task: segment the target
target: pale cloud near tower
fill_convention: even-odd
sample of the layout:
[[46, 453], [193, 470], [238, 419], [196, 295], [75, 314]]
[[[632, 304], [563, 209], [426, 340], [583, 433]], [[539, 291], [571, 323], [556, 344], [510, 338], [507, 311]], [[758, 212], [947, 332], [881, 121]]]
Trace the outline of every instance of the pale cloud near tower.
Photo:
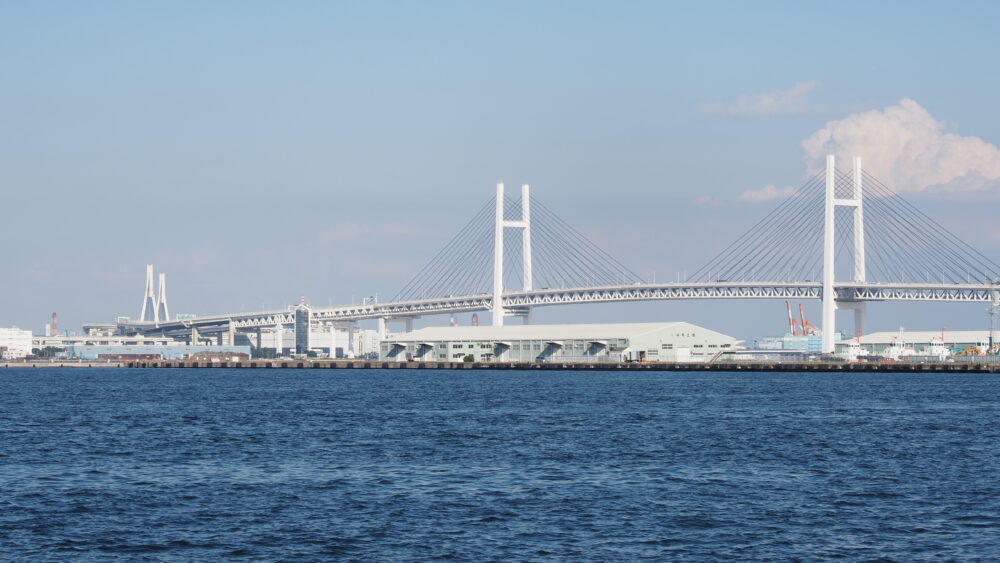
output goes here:
[[805, 113], [813, 108], [810, 98], [811, 94], [819, 87], [819, 83], [814, 81], [797, 83], [789, 89], [769, 92], [744, 94], [740, 96], [733, 102], [709, 102], [701, 105], [701, 111], [706, 114], [713, 115], [741, 116], [754, 117]]
[[740, 196], [740, 201], [751, 202], [765, 202], [789, 197], [795, 193], [795, 188], [790, 186], [783, 188], [779, 188], [772, 184], [758, 190], [751, 190], [743, 191]]
[[842, 119], [828, 122], [802, 142], [807, 161], [807, 176], [824, 168], [826, 154], [834, 154], [840, 163], [839, 167], [846, 169], [854, 156], [861, 157], [864, 168], [893, 190], [899, 192], [1000, 190], [1000, 148], [977, 137], [963, 136], [953, 131], [914, 100], [906, 97], [897, 103], [880, 110], [873, 110], [852, 114]]

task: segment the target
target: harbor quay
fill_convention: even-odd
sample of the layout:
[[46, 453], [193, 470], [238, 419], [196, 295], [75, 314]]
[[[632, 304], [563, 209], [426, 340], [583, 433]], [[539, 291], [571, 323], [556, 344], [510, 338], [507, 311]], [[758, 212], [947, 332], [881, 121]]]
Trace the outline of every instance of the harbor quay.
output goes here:
[[124, 362], [92, 361], [57, 361], [35, 360], [27, 360], [25, 361], [20, 361], [0, 362], [0, 369], [9, 368], [120, 368], [127, 367]]
[[797, 362], [757, 362], [751, 361], [729, 362], [608, 362], [596, 363], [574, 362], [498, 362], [400, 361], [300, 359], [294, 360], [191, 361], [187, 360], [138, 360], [120, 362], [122, 368], [174, 368], [262, 369], [393, 370], [486, 370], [497, 371], [510, 370], [533, 371], [637, 371], [690, 372], [802, 372], [913, 373], [1000, 373], [1000, 363], [976, 362], [957, 362], [951, 363], [881, 362], [863, 363], [809, 361]]

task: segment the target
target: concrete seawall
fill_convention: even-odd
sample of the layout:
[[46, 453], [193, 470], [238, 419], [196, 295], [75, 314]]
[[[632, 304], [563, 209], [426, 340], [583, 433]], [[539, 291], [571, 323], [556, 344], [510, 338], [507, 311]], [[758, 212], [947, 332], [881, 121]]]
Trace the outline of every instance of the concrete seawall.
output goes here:
[[126, 367], [125, 362], [117, 361], [113, 362], [85, 361], [80, 362], [72, 361], [56, 362], [44, 361], [21, 361], [19, 362], [4, 362], [0, 363], [0, 368], [81, 368], [105, 368], [103, 367], [118, 368]]
[[449, 370], [526, 370], [549, 371], [567, 370], [582, 371], [676, 371], [731, 372], [878, 372], [901, 373], [1000, 373], [1000, 364], [962, 363], [841, 363], [815, 362], [787, 363], [755, 362], [705, 363], [539, 363], [518, 362], [504, 363], [464, 362], [403, 362], [347, 360], [259, 360], [218, 362], [179, 360], [137, 360], [121, 362], [126, 368], [190, 368], [301, 369], [396, 369], [417, 370], [426, 369]]

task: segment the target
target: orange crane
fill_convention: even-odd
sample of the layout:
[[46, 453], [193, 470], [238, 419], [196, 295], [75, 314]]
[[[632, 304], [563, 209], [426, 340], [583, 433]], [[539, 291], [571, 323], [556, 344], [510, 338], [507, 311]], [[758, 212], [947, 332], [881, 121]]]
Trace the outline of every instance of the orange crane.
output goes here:
[[800, 302], [799, 309], [801, 321], [802, 335], [809, 335], [817, 333], [817, 327], [811, 323], [806, 320], [803, 306]]
[[799, 315], [800, 319], [794, 319], [792, 311], [792, 307], [789, 301], [786, 301], [786, 306], [788, 318], [789, 329], [791, 336], [804, 336], [817, 333], [817, 327], [806, 320], [803, 305], [799, 303]]

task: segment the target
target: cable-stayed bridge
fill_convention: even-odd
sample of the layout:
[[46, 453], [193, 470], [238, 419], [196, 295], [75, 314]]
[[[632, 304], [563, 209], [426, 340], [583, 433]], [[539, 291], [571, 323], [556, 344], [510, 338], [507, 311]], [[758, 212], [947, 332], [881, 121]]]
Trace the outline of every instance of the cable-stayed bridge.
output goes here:
[[403, 321], [409, 330], [419, 316], [479, 311], [490, 311], [493, 325], [503, 324], [505, 317], [520, 317], [528, 323], [534, 307], [590, 303], [695, 299], [822, 299], [823, 350], [833, 352], [836, 309], [854, 310], [855, 331], [864, 331], [867, 301], [992, 302], [995, 306], [1000, 300], [1000, 267], [862, 169], [857, 157], [847, 173], [836, 168], [833, 155], [828, 157], [826, 169], [813, 177], [775, 209], [682, 282], [648, 283], [530, 195], [529, 187], [523, 185], [518, 199], [508, 197], [500, 183], [495, 196], [389, 302], [327, 307], [294, 307], [289, 309], [209, 316], [166, 322], [123, 322], [118, 329], [127, 333], [162, 334], [195, 340], [210, 335], [233, 343], [234, 334], [291, 325], [346, 324], [377, 318], [383, 333], [389, 321]]

